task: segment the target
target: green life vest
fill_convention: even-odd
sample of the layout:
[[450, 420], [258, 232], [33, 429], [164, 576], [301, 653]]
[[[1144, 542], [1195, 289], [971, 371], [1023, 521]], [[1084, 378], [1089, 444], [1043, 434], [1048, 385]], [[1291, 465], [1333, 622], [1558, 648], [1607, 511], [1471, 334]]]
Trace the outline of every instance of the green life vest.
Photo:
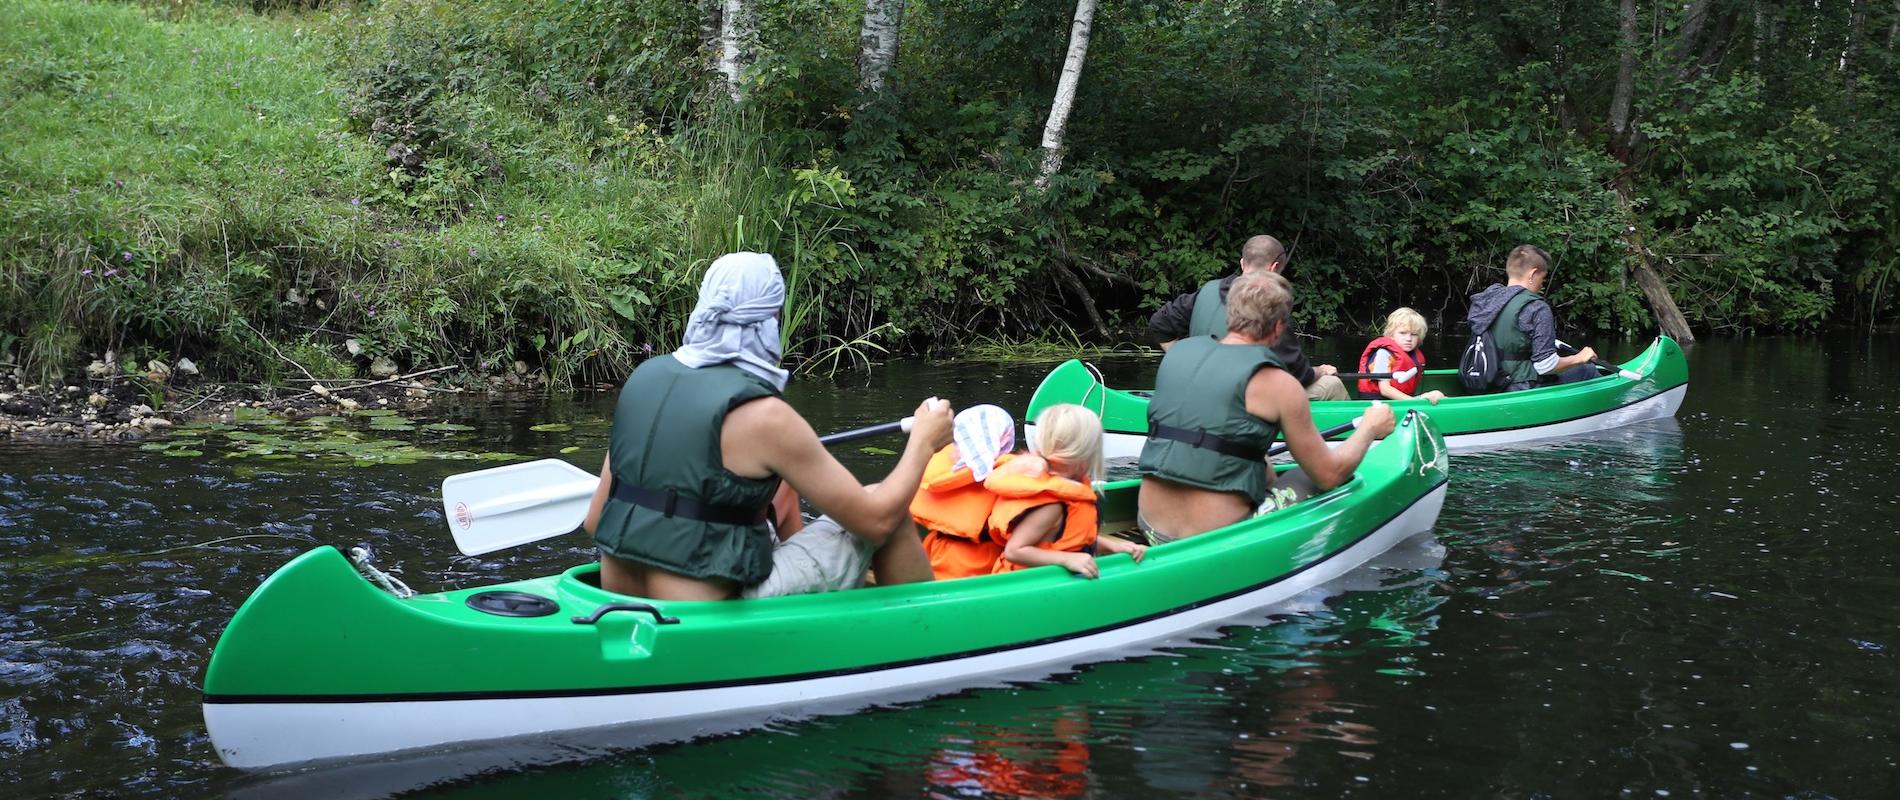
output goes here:
[[1265, 367], [1283, 368], [1283, 363], [1267, 346], [1222, 344], [1213, 337], [1197, 336], [1181, 340], [1170, 349], [1161, 362], [1148, 410], [1150, 433], [1141, 453], [1138, 466], [1141, 474], [1214, 491], [1239, 493], [1257, 507], [1265, 498], [1267, 466], [1263, 456], [1276, 437], [1279, 428], [1254, 416], [1246, 410], [1246, 388], [1255, 373]]
[[1217, 278], [1204, 284], [1197, 294], [1190, 322], [1188, 337], [1203, 337], [1210, 336], [1216, 339], [1226, 336], [1227, 330], [1227, 308], [1221, 289], [1223, 279]]
[[1529, 337], [1515, 325], [1519, 314], [1531, 301], [1542, 301], [1541, 296], [1527, 289], [1513, 296], [1505, 305], [1488, 330], [1499, 355], [1499, 381], [1503, 384], [1534, 382], [1538, 380], [1539, 376], [1531, 359], [1531, 343]]
[[779, 394], [768, 382], [732, 365], [689, 368], [669, 355], [648, 359], [633, 371], [620, 392], [613, 421], [608, 461], [617, 484], [601, 515], [594, 539], [603, 552], [693, 578], [725, 578], [747, 586], [762, 581], [771, 572], [774, 541], [763, 512], [777, 490], [779, 478], [753, 479], [732, 473], [723, 467], [720, 435], [727, 413], [744, 402]]

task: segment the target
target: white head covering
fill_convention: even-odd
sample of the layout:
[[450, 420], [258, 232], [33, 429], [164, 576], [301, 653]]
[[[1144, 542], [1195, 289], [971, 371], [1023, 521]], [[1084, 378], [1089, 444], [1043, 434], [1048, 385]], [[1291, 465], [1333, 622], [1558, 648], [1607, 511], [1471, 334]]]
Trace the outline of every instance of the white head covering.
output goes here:
[[782, 392], [787, 380], [787, 372], [779, 367], [782, 354], [777, 316], [785, 301], [785, 285], [773, 256], [754, 252], [735, 252], [716, 258], [704, 275], [696, 305], [688, 321], [682, 346], [672, 355], [688, 367], [696, 368], [730, 363], [771, 383]]
[[1014, 421], [1007, 411], [997, 406], [985, 404], [968, 407], [957, 413], [953, 421], [953, 440], [959, 456], [953, 469], [968, 466], [976, 480], [987, 479], [1000, 455], [1011, 452], [1014, 447]]

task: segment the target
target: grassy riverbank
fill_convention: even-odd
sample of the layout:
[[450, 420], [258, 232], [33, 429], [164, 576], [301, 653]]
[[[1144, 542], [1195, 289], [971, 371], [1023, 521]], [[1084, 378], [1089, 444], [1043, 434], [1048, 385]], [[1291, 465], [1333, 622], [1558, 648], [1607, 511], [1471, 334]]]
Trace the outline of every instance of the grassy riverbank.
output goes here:
[[1649, 32], [1617, 25], [1617, 2], [1531, 4], [1501, 15], [1491, 4], [1265, 4], [1239, 15], [1218, 4], [1106, 7], [1096, 26], [1059, 173], [1039, 191], [1040, 136], [1065, 54], [1070, 2], [912, 4], [894, 77], [880, 95], [860, 92], [855, 67], [861, 0], [760, 4], [758, 60], [736, 105], [709, 69], [697, 4], [666, 0], [386, 0], [365, 4], [15, 0], [0, 12], [0, 360], [39, 382], [109, 355], [127, 368], [189, 356], [214, 379], [357, 375], [382, 358], [403, 372], [456, 364], [476, 374], [522, 365], [558, 385], [619, 379], [646, 351], [674, 343], [705, 263], [739, 246], [776, 253], [791, 285], [784, 337], [790, 359], [822, 370], [896, 352], [1064, 340], [1095, 347], [1140, 324], [1158, 301], [1229, 269], [1246, 235], [1273, 231], [1290, 241], [1302, 328], [1371, 334], [1394, 306], [1416, 306], [1453, 337], [1468, 294], [1497, 278], [1500, 255], [1517, 242], [1542, 243], [1558, 258], [1550, 297], [1567, 329], [1639, 334], [1656, 328], [1629, 268], [1649, 264], [1699, 330], [1794, 331], [1891, 319], [1900, 272], [1896, 136], [1900, 12], [1882, 8], [1715, 7], [1713, 24], [1669, 4], [1645, 5]]
[[[71, 371], [109, 350], [129, 367], [188, 355], [213, 374], [243, 378], [349, 374], [381, 355], [416, 369], [447, 363], [498, 370], [518, 359], [548, 370], [556, 382], [614, 377], [648, 345], [672, 338], [691, 297], [695, 266], [728, 247], [798, 244], [775, 229], [745, 230], [748, 211], [754, 226], [785, 219], [822, 225], [823, 197], [837, 178], [810, 172], [802, 198], [819, 211], [763, 207], [785, 189], [760, 178], [764, 154], [741, 138], [743, 119], [710, 134], [665, 141], [635, 122], [611, 142], [584, 141], [557, 119], [520, 121], [484, 176], [458, 175], [446, 161], [412, 173], [390, 167], [388, 153], [350, 125], [340, 81], [326, 67], [339, 37], [374, 36], [368, 17], [254, 14], [215, 6], [189, 6], [178, 16], [132, 5], [26, 0], [0, 8], [0, 51], [11, 53], [0, 88], [13, 98], [0, 112], [0, 302], [0, 361], [10, 352], [32, 370]], [[795, 248], [783, 258], [797, 289], [800, 269], [824, 248]], [[611, 113], [581, 103], [571, 111], [619, 126]], [[816, 328], [818, 313], [805, 301], [798, 336]], [[491, 126], [505, 126], [512, 109], [488, 108]]]

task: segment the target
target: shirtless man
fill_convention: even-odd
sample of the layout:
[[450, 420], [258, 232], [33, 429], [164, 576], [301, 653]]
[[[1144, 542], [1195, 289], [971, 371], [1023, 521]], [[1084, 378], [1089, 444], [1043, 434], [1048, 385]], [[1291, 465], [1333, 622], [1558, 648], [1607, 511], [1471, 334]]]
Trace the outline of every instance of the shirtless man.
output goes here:
[[[1154, 545], [1208, 532], [1342, 484], [1352, 475], [1372, 442], [1389, 434], [1396, 425], [1390, 406], [1374, 402], [1348, 440], [1330, 449], [1314, 425], [1305, 393], [1271, 347], [1286, 333], [1292, 300], [1291, 285], [1276, 272], [1259, 272], [1240, 276], [1228, 292], [1226, 332], [1222, 337], [1198, 336], [1178, 340], [1162, 359], [1149, 409], [1149, 437], [1140, 457], [1139, 525]], [[1276, 480], [1264, 454], [1282, 430], [1298, 468]]]

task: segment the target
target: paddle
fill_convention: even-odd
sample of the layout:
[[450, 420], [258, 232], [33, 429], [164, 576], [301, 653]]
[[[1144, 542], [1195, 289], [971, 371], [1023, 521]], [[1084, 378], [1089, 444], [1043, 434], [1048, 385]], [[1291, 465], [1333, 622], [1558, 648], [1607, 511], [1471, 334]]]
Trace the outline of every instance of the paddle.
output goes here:
[[[448, 476], [442, 483], [443, 513], [459, 551], [466, 555], [478, 555], [570, 533], [583, 523], [599, 480], [598, 476], [561, 459], [545, 459]], [[902, 420], [820, 436], [820, 443], [829, 445], [909, 430], [914, 420], [908, 416]]]
[[[1599, 358], [1593, 358], [1588, 363], [1600, 370], [1603, 375], [1616, 374], [1625, 379], [1634, 381], [1643, 379], [1640, 374], [1606, 362]], [[1560, 355], [1568, 356], [1578, 353], [1579, 349], [1561, 340], [1555, 340], [1555, 346]]]
[[1339, 372], [1334, 376], [1342, 380], [1355, 380], [1359, 379], [1374, 380], [1385, 380], [1393, 378], [1393, 373], [1388, 372], [1382, 373], [1371, 373]]
[[[1350, 421], [1319, 431], [1321, 438], [1326, 439], [1355, 429], [1362, 419], [1356, 417]], [[1267, 452], [1268, 457], [1276, 456], [1286, 452], [1290, 446], [1285, 442], [1271, 446]]]

